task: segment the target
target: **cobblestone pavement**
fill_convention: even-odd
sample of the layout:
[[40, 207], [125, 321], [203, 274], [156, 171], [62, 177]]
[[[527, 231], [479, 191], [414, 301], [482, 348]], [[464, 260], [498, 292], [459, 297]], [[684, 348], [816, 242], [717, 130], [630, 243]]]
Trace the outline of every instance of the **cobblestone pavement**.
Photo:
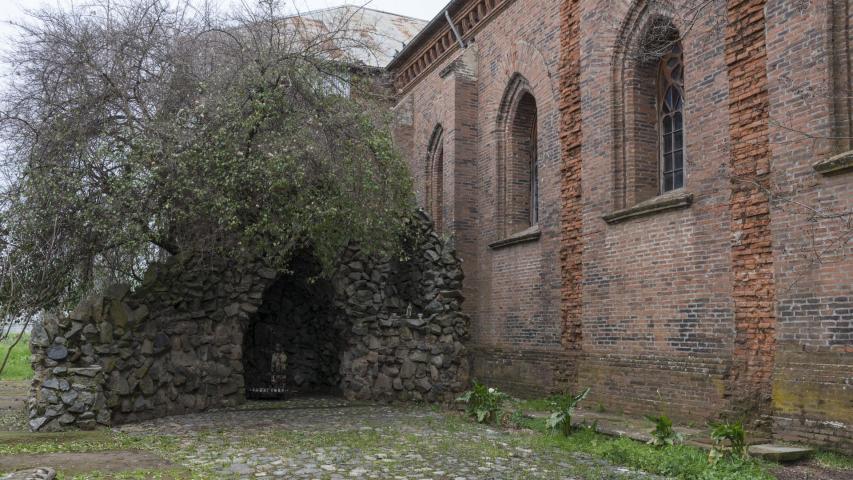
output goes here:
[[169, 445], [161, 451], [171, 460], [205, 477], [218, 478], [275, 478], [340, 480], [353, 478], [414, 480], [531, 479], [631, 479], [659, 478], [611, 465], [587, 456], [536, 446], [535, 436], [522, 432], [510, 433], [474, 424], [455, 415], [442, 413], [427, 407], [397, 406], [378, 406], [351, 404], [335, 399], [301, 399], [271, 404], [251, 403], [238, 409], [174, 417], [119, 427], [120, 434]]

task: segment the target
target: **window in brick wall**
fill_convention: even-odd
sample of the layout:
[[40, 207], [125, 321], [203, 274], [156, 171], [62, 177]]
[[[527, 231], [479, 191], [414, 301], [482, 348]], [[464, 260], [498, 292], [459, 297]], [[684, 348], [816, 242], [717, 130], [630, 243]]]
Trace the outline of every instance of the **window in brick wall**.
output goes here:
[[537, 224], [539, 220], [539, 183], [538, 114], [537, 103], [526, 80], [518, 74], [511, 83], [502, 103], [499, 130], [501, 136], [498, 149], [498, 165], [501, 178], [499, 185], [499, 222], [503, 236], [509, 236], [523, 231]]
[[684, 106], [683, 79], [683, 57], [679, 43], [675, 43], [670, 52], [662, 57], [660, 62], [658, 83], [659, 87], [658, 108], [660, 123], [659, 127], [661, 134], [660, 144], [661, 150], [661, 192], [663, 193], [682, 188], [684, 184], [684, 159], [685, 155], [683, 114]]
[[668, 18], [659, 16], [651, 18], [641, 15], [623, 27], [624, 38], [617, 42], [614, 78], [614, 87], [616, 112], [614, 133], [615, 177], [614, 205], [616, 209], [630, 207], [670, 191], [684, 187], [686, 183], [685, 130], [684, 105], [685, 99], [683, 54], [679, 32]]
[[443, 231], [444, 185], [444, 159], [443, 128], [439, 124], [434, 130], [429, 146], [426, 167], [426, 206], [427, 212], [432, 216], [436, 231], [440, 233]]

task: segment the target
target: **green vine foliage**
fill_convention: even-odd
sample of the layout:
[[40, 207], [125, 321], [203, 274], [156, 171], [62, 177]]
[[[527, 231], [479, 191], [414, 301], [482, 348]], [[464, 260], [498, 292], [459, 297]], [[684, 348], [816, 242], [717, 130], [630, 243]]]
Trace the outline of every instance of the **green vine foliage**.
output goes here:
[[[92, 0], [85, 7], [35, 12], [12, 51], [17, 81], [3, 93], [0, 135], [8, 148], [1, 167], [6, 178], [0, 199], [0, 302], [10, 316], [32, 310], [69, 308], [91, 289], [113, 281], [139, 282], [147, 265], [172, 253], [185, 252], [259, 259], [285, 271], [294, 252], [310, 249], [329, 272], [339, 251], [352, 241], [369, 251], [395, 251], [414, 203], [407, 166], [392, 146], [387, 99], [364, 69], [334, 61], [328, 45], [340, 45], [343, 29], [308, 39], [289, 30], [279, 1], [259, 0], [256, 6], [218, 20], [172, 6], [165, 0]], [[343, 72], [352, 77], [351, 95], [343, 95], [328, 86], [328, 79]]]

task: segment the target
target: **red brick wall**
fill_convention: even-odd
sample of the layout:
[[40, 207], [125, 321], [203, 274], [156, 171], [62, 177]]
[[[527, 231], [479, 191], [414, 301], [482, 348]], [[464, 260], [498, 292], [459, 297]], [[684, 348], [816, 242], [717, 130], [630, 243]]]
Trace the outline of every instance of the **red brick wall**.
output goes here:
[[730, 173], [732, 193], [731, 206], [732, 262], [735, 334], [732, 375], [728, 385], [732, 399], [739, 408], [766, 414], [770, 398], [770, 381], [775, 351], [775, 282], [773, 264], [770, 205], [770, 154], [768, 132], [769, 99], [767, 84], [767, 62], [765, 40], [765, 0], [728, 0], [727, 5], [729, 22], [726, 29], [726, 57], [729, 81], [729, 94], [731, 169]]
[[582, 334], [582, 288], [583, 270], [582, 266], [583, 252], [582, 185], [581, 181], [582, 169], [581, 147], [583, 139], [581, 125], [582, 119], [580, 89], [581, 68], [580, 57], [580, 0], [562, 1], [560, 46], [561, 50], [560, 67], [560, 109], [561, 113], [560, 138], [562, 151], [561, 188], [561, 242], [560, 257], [562, 281], [561, 297], [562, 343], [567, 350], [580, 351]]
[[[853, 453], [853, 244], [840, 241], [848, 218], [832, 218], [835, 213], [853, 211], [853, 171], [824, 177], [812, 168], [813, 163], [850, 148], [849, 135], [844, 133], [849, 112], [836, 106], [852, 97], [838, 86], [850, 81], [849, 75], [838, 66], [848, 61], [851, 38], [849, 2], [825, 0], [806, 2], [766, 0], [766, 35], [769, 97], [770, 167], [775, 199], [771, 204], [774, 267], [777, 303], [777, 351], [772, 380], [774, 432], [783, 439], [829, 444]], [[848, 16], [848, 22], [837, 22], [837, 16]], [[828, 25], [840, 26], [842, 30], [832, 31]], [[840, 133], [848, 138], [830, 139]]]
[[[422, 164], [426, 155], [429, 134], [438, 122], [445, 127], [445, 171], [451, 163], [465, 162], [469, 175], [465, 181], [453, 173], [445, 173], [445, 198], [446, 208], [456, 209], [445, 217], [446, 232], [454, 234], [458, 246], [463, 245], [462, 257], [466, 272], [466, 309], [472, 316], [473, 343], [479, 354], [475, 356], [474, 368], [477, 378], [512, 387], [517, 391], [554, 388], [553, 378], [560, 378], [561, 356], [559, 231], [560, 213], [560, 172], [558, 91], [559, 29], [559, 0], [516, 0], [504, 12], [480, 30], [466, 53], [457, 51], [401, 96], [400, 105], [412, 105], [412, 147], [405, 153], [410, 163], [418, 193], [426, 190]], [[499, 118], [501, 104], [514, 77], [523, 76], [536, 103], [540, 189], [539, 239], [495, 249], [489, 246], [525, 228], [529, 210], [516, 194], [530, 189], [520, 177], [527, 175], [525, 169], [516, 169], [509, 182], [502, 173], [514, 163], [511, 126]], [[504, 218], [509, 212], [499, 208], [501, 196], [512, 192], [513, 218]], [[460, 129], [466, 129], [467, 145], [448, 154]], [[463, 64], [469, 71], [467, 87], [461, 88], [454, 67]], [[464, 201], [447, 189], [467, 188], [470, 194]], [[465, 221], [458, 217], [461, 209], [466, 213]]]
[[[853, 245], [836, 248], [844, 217], [830, 215], [853, 209], [851, 172], [823, 177], [811, 165], [851, 145], [833, 132], [849, 130], [849, 102], [832, 94], [849, 81], [850, 32], [837, 15], [851, 15], [846, 0], [731, 0], [711, 3], [694, 24], [682, 15], [684, 0], [667, 9], [653, 0], [613, 0], [606, 5], [594, 0], [516, 0], [477, 33], [471, 47], [453, 54], [403, 93], [397, 110], [410, 110], [410, 129], [399, 127], [398, 142], [409, 159], [419, 192], [425, 188], [424, 165], [430, 134], [438, 122], [445, 127], [445, 224], [464, 253], [467, 310], [473, 317], [473, 359], [476, 378], [530, 395], [556, 389], [592, 386], [591, 404], [601, 403], [608, 410], [642, 414], [662, 411], [674, 417], [699, 421], [731, 413], [750, 413], [754, 419], [772, 419], [773, 432], [780, 438], [818, 442], [850, 450], [853, 401], [851, 358], [853, 344]], [[654, 166], [645, 170], [656, 135], [634, 127], [651, 103], [631, 101], [639, 77], [623, 69], [647, 24], [658, 16], [669, 17], [682, 34], [685, 67], [686, 185], [676, 198], [693, 198], [691, 204], [609, 224], [603, 218], [654, 195]], [[515, 230], [505, 228], [506, 146], [511, 138], [499, 115], [514, 77], [523, 75], [537, 101], [541, 190], [539, 237], [530, 229], [527, 242], [492, 248]]]
[[[560, 203], [559, 179], [560, 173], [558, 90], [559, 32], [559, 0], [517, 0], [476, 35], [479, 57], [478, 89], [480, 108], [478, 119], [480, 130], [478, 177], [479, 183], [479, 269], [482, 281], [475, 321], [475, 342], [482, 353], [474, 362], [476, 376], [499, 384], [503, 383], [522, 393], [535, 387], [539, 391], [555, 387], [549, 379], [558, 377], [553, 371], [559, 367], [560, 338], [559, 301], [560, 281], [558, 252]], [[500, 157], [498, 143], [505, 138], [498, 130], [502, 127], [499, 117], [501, 105], [513, 80], [518, 75], [523, 76], [536, 100], [538, 127], [540, 195], [540, 239], [493, 250], [489, 245], [510, 235], [512, 230], [502, 231], [499, 198], [501, 190], [500, 162], [508, 160]], [[490, 366], [507, 358], [505, 352], [513, 352], [514, 358], [499, 371]], [[553, 365], [539, 364], [534, 358], [552, 358]]]
[[728, 204], [731, 186], [721, 171], [729, 161], [724, 145], [728, 142], [728, 87], [723, 49], [724, 39], [718, 23], [719, 10], [702, 16], [693, 28], [685, 28], [679, 16], [672, 21], [683, 33], [686, 101], [686, 191], [695, 195], [691, 207], [666, 211], [609, 225], [601, 217], [622, 208], [624, 191], [617, 174], [622, 159], [629, 162], [649, 152], [632, 148], [623, 139], [622, 126], [633, 113], [618, 107], [629, 105], [616, 98], [622, 88], [619, 62], [630, 59], [619, 51], [635, 50], [643, 25], [655, 17], [644, 2], [615, 1], [603, 10], [598, 2], [580, 2], [580, 67], [583, 254], [582, 310], [582, 357], [578, 372], [578, 386], [593, 386], [592, 402], [601, 402], [607, 409], [637, 413], [663, 411], [674, 417], [713, 417], [726, 408], [725, 379], [733, 342], [733, 312]]

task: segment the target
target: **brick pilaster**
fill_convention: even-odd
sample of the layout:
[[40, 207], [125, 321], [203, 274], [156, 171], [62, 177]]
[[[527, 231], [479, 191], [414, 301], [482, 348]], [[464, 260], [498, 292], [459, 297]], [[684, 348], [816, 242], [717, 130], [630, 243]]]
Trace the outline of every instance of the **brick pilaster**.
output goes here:
[[582, 224], [582, 186], [581, 181], [582, 167], [581, 148], [582, 142], [581, 119], [580, 66], [580, 0], [565, 0], [561, 7], [560, 107], [561, 117], [560, 136], [562, 153], [561, 214], [561, 246], [560, 250], [562, 281], [561, 297], [562, 343], [568, 350], [580, 350], [582, 337]]
[[731, 167], [732, 263], [735, 334], [732, 374], [728, 385], [733, 407], [737, 412], [759, 415], [767, 412], [771, 398], [771, 378], [776, 347], [775, 284], [774, 279], [769, 190], [770, 159], [769, 134], [769, 108], [765, 24], [765, 0], [727, 0], [728, 22], [725, 48], [729, 82], [729, 105], [731, 146], [730, 157]]

